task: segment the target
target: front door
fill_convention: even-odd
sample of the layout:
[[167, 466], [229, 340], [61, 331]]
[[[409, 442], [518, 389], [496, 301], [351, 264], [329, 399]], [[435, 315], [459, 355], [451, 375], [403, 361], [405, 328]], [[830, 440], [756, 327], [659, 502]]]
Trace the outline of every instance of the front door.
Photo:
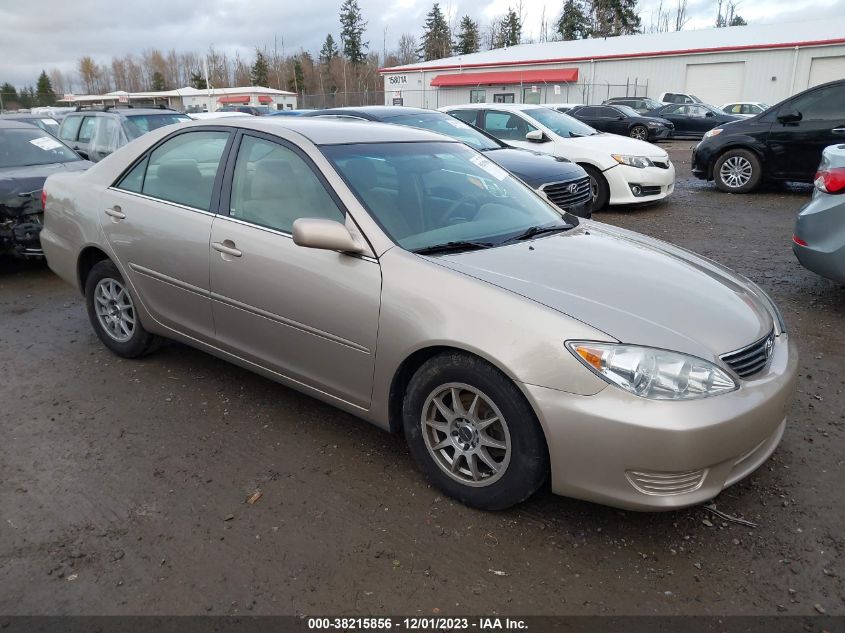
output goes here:
[[213, 339], [214, 331], [209, 293], [209, 240], [213, 218], [212, 199], [222, 176], [220, 164], [231, 135], [225, 131], [190, 131], [175, 135], [154, 149], [132, 168], [116, 185], [105, 192], [100, 211], [102, 228], [119, 264], [137, 291], [144, 306], [157, 321], [177, 331], [207, 340]]
[[[781, 177], [811, 180], [821, 160], [822, 151], [826, 146], [845, 142], [845, 83], [839, 83], [807, 92], [782, 105], [776, 113], [769, 134], [769, 147], [775, 160], [776, 173]], [[795, 121], [782, 118], [790, 114], [797, 114], [800, 118]]]
[[299, 218], [326, 218], [344, 222], [352, 222], [311, 161], [294, 145], [252, 133], [242, 135], [232, 173], [229, 201], [214, 222], [211, 233], [211, 289], [218, 344], [235, 355], [281, 374], [289, 379], [365, 408], [370, 404], [377, 338], [381, 282], [380, 266], [375, 259], [301, 247], [292, 242], [292, 223]]

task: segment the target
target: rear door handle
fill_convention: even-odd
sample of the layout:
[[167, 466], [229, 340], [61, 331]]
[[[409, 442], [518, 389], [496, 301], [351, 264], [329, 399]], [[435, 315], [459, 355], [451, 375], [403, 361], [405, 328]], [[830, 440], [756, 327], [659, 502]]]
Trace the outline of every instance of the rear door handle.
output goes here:
[[105, 211], [106, 214], [115, 219], [120, 220], [125, 219], [126, 215], [122, 211], [120, 206], [116, 205], [111, 208], [107, 208]]
[[226, 240], [223, 242], [212, 242], [212, 248], [220, 253], [234, 257], [242, 257], [242, 251], [236, 248], [234, 243], [230, 240]]

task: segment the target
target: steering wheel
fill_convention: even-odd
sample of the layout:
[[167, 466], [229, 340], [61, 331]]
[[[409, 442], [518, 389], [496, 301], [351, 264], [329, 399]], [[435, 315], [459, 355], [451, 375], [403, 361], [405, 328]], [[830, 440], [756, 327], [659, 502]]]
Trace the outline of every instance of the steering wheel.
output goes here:
[[[477, 215], [479, 204], [478, 196], [467, 194], [462, 196], [454, 202], [441, 214], [439, 222], [442, 223], [453, 224], [459, 221], [466, 221]], [[470, 203], [474, 204], [474, 211], [471, 216], [465, 215], [461, 216], [456, 214], [461, 207]]]

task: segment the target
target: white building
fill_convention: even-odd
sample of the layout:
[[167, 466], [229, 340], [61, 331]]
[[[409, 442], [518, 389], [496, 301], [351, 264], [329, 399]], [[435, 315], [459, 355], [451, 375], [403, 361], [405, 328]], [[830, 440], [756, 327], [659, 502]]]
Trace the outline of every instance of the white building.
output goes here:
[[60, 102], [82, 105], [91, 104], [129, 104], [138, 106], [165, 105], [172, 108], [191, 112], [214, 111], [226, 105], [268, 106], [275, 110], [297, 108], [297, 93], [256, 86], [245, 87], [200, 89], [188, 87], [165, 91], [157, 91], [134, 93], [117, 91], [101, 95], [64, 95]]
[[529, 44], [380, 70], [384, 78], [385, 103], [430, 108], [473, 102], [598, 103], [611, 96], [648, 96], [656, 99], [664, 92], [693, 93], [704, 101], [716, 105], [735, 100], [760, 101], [773, 104], [810, 86], [845, 77], [845, 16], [833, 16], [822, 20], [785, 24], [758, 25]]

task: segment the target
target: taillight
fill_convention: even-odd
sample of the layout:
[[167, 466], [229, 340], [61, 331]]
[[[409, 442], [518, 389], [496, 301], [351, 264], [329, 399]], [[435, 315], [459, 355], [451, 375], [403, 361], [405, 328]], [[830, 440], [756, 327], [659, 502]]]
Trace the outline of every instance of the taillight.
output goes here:
[[792, 240], [797, 245], [805, 247], [808, 246], [807, 242], [804, 240], [795, 235], [793, 235]]
[[845, 168], [832, 168], [818, 171], [815, 176], [814, 184], [817, 189], [823, 192], [833, 194], [839, 194], [845, 192]]
[[42, 210], [46, 209], [47, 194], [46, 189], [42, 188], [41, 194], [41, 198]]

